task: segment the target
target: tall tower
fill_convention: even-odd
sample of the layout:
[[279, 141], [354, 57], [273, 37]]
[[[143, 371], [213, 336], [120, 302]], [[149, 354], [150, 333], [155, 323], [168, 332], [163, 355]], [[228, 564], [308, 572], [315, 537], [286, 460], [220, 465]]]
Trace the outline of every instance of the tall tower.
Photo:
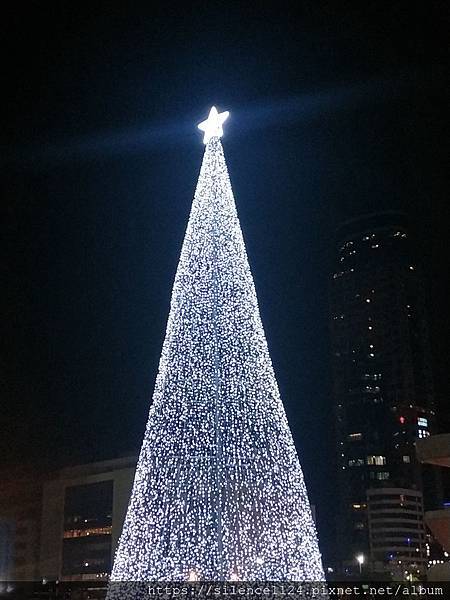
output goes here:
[[260, 317], [255, 289], [247, 257], [221, 143], [222, 125], [229, 113], [219, 114], [212, 108], [208, 119], [199, 126], [205, 133], [205, 151], [173, 288], [169, 318], [151, 407], [130, 501], [112, 572], [112, 581], [177, 581], [189, 579], [212, 580], [324, 580], [316, 534], [300, 465], [279, 393]]
[[[433, 396], [427, 324], [422, 283], [413, 256], [405, 215], [394, 211], [366, 216], [346, 223], [338, 229], [335, 267], [331, 282], [331, 329], [337, 453], [340, 505], [336, 514], [339, 544], [342, 559], [354, 560], [355, 556], [363, 555], [389, 567], [389, 562], [402, 555], [402, 545], [421, 556], [424, 544], [423, 523], [416, 526], [423, 534], [396, 540], [397, 551], [376, 551], [379, 542], [369, 540], [368, 491], [380, 487], [400, 490], [407, 494], [408, 489], [420, 491], [422, 487], [422, 472], [415, 453], [415, 439], [428, 436], [434, 420]], [[389, 528], [401, 530], [405, 528], [391, 516]]]

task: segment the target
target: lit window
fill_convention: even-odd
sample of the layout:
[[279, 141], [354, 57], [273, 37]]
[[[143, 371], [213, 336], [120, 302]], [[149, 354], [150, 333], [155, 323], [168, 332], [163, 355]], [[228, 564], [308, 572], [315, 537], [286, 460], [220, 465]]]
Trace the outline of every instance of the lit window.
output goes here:
[[370, 303], [371, 302], [370, 298], [367, 298], [366, 301], [366, 303]]
[[367, 456], [366, 461], [367, 465], [373, 465], [382, 466], [386, 464], [386, 458], [385, 456], [377, 455], [370, 455], [372, 456]]
[[70, 538], [83, 537], [93, 535], [111, 535], [112, 528], [110, 525], [105, 527], [94, 528], [84, 529], [73, 529], [64, 531], [63, 536], [65, 538]]
[[402, 458], [404, 463], [410, 463], [411, 461], [410, 456], [408, 455], [404, 455]]
[[358, 459], [351, 459], [348, 461], [348, 465], [351, 467], [355, 466], [359, 467], [364, 465], [364, 459], [360, 458], [356, 458]]
[[376, 479], [381, 480], [385, 480], [389, 479], [389, 472], [378, 472], [376, 475]]
[[428, 427], [428, 419], [423, 417], [419, 417], [417, 423], [418, 421], [418, 425], [422, 427]]
[[362, 439], [362, 433], [358, 432], [359, 433], [353, 433], [348, 435], [348, 440], [353, 441], [357, 441]]

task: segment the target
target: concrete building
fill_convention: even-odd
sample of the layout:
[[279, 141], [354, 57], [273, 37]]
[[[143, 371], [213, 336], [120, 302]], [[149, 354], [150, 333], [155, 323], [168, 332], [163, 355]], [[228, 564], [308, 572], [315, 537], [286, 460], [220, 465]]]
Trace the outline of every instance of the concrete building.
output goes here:
[[[336, 434], [336, 460], [339, 482], [336, 513], [338, 560], [352, 570], [358, 569], [354, 556], [369, 555], [370, 548], [367, 492], [375, 488], [403, 488], [411, 497], [423, 489], [423, 470], [416, 457], [415, 442], [433, 433], [435, 421], [428, 332], [424, 290], [410, 241], [405, 215], [394, 211], [369, 215], [345, 223], [337, 230], [335, 264], [330, 286], [331, 335]], [[435, 485], [430, 479], [425, 486], [430, 489]], [[403, 523], [398, 521], [399, 531], [403, 531]]]
[[401, 488], [379, 488], [367, 490], [368, 522], [371, 572], [387, 573], [394, 579], [416, 579], [424, 575], [426, 569], [427, 557], [426, 534], [424, 522], [423, 503], [422, 492]]
[[66, 581], [106, 579], [111, 569], [113, 556], [121, 532], [135, 474], [136, 456], [115, 459], [66, 468], [52, 473], [37, 473], [25, 468], [12, 469], [1, 472], [0, 503], [0, 581], [36, 581], [41, 579]]
[[0, 474], [1, 483], [0, 490], [0, 580], [7, 581], [19, 581], [34, 580], [39, 577], [38, 561], [39, 557], [41, 508], [43, 483], [42, 479], [30, 470], [21, 468], [4, 471]]
[[43, 485], [39, 569], [40, 577], [49, 580], [71, 581], [97, 579], [106, 579], [110, 572], [115, 549], [121, 532], [134, 478], [136, 463], [136, 457], [127, 457], [62, 469], [50, 477]]

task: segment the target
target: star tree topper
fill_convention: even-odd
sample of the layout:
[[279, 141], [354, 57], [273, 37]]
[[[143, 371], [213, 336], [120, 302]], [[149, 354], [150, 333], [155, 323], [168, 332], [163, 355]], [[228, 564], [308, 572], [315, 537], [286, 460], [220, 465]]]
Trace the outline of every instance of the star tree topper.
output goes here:
[[229, 112], [227, 111], [220, 113], [218, 113], [217, 109], [213, 106], [209, 113], [208, 119], [198, 124], [198, 128], [204, 132], [204, 137], [203, 141], [206, 145], [212, 137], [222, 137], [223, 133], [222, 125], [229, 116]]

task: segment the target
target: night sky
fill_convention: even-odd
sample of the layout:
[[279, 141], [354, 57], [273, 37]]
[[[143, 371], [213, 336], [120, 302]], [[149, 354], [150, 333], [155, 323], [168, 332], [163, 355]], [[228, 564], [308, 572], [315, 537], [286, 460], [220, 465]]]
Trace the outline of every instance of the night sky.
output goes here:
[[428, 283], [437, 399], [444, 408], [448, 403], [448, 302], [444, 292], [448, 276], [445, 149], [449, 96], [447, 87], [449, 14], [446, 2], [359, 2], [344, 10], [345, 2], [274, 3], [257, 11], [250, 3], [191, 3], [112, 7], [109, 3], [24, 3], [4, 18], [4, 101], [1, 149], [4, 243], [2, 302], [3, 329], [0, 467], [23, 463], [49, 468], [139, 451], [167, 320], [171, 288], [204, 148], [196, 124], [207, 116], [211, 104], [230, 112], [223, 143], [271, 354], [312, 500], [316, 504], [323, 549], [329, 542], [334, 490], [331, 439], [332, 426], [328, 318], [328, 284], [332, 265], [334, 228], [340, 220], [374, 210], [398, 207], [409, 214]]

